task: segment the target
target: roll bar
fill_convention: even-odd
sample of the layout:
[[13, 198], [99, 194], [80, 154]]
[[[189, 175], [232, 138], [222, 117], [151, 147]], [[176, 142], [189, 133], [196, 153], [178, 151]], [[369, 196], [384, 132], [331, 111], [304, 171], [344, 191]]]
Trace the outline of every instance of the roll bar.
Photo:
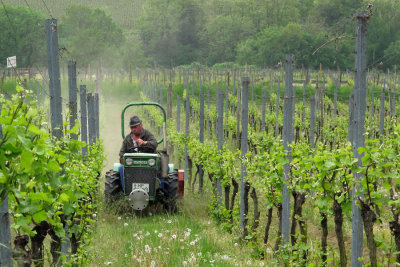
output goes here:
[[123, 140], [125, 138], [124, 133], [124, 118], [125, 112], [128, 108], [132, 106], [136, 106], [151, 105], [156, 106], [160, 108], [163, 114], [163, 137], [159, 140], [157, 142], [159, 145], [161, 142], [165, 142], [163, 144], [163, 150], [166, 151], [167, 149], [166, 141], [167, 137], [166, 128], [166, 113], [163, 107], [159, 104], [155, 102], [134, 102], [127, 104], [123, 109], [121, 115], [121, 132]]

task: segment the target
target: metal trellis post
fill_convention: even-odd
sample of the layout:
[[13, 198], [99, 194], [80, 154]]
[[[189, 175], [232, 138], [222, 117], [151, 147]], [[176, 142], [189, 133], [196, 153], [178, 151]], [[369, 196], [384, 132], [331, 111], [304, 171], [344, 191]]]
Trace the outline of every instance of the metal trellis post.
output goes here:
[[[366, 97], [367, 93], [366, 80], [366, 69], [367, 59], [366, 55], [367, 41], [366, 37], [367, 21], [370, 15], [366, 12], [357, 12], [356, 16], [357, 20], [356, 31], [356, 38], [355, 75], [354, 98], [354, 115], [353, 128], [354, 128], [352, 141], [354, 157], [358, 159], [358, 164], [362, 166], [362, 154], [359, 154], [358, 149], [360, 147], [364, 147], [365, 139], [365, 129]], [[352, 207], [353, 211], [352, 224], [352, 245], [351, 266], [362, 266], [362, 262], [358, 260], [363, 256], [363, 226], [360, 207], [357, 204], [357, 199], [363, 197], [360, 184], [363, 177], [362, 173], [354, 173], [355, 183], [352, 195], [353, 200]]]
[[[241, 116], [242, 124], [241, 122], [242, 127], [241, 146], [241, 155], [242, 161], [245, 160], [245, 158], [247, 151], [248, 127], [248, 97], [249, 85], [250, 81], [248, 77], [242, 77], [241, 104]], [[246, 169], [245, 164], [242, 162], [241, 165], [241, 174], [240, 209], [240, 226], [242, 230], [244, 230], [245, 218], [248, 215], [244, 213], [245, 208], [244, 203], [245, 189]]]

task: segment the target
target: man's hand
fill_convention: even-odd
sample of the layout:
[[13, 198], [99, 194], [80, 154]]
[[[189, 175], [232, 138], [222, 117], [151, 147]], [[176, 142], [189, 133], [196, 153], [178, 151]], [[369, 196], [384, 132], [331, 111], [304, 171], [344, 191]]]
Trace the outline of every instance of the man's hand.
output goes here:
[[147, 145], [147, 141], [145, 141], [140, 138], [136, 140], [136, 142], [139, 146], [146, 145]]

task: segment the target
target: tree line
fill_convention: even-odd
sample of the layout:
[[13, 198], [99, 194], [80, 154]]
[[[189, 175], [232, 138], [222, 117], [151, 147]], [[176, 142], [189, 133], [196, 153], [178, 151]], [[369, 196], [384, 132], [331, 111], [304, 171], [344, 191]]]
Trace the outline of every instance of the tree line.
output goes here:
[[[151, 0], [145, 1], [135, 0], [133, 6], [137, 3], [140, 8], [137, 17], [133, 18], [134, 23], [119, 25], [111, 18], [116, 16], [106, 8], [98, 8], [85, 1], [80, 5], [70, 5], [59, 19], [59, 31], [61, 50], [61, 59], [85, 58], [81, 66], [98, 65], [126, 69], [133, 67], [152, 67], [157, 66], [172, 67], [197, 63], [208, 66], [223, 63], [269, 67], [279, 66], [286, 53], [295, 54], [297, 67], [309, 68], [352, 69], [354, 64], [354, 15], [357, 10], [370, 8], [373, 15], [369, 21], [368, 32], [368, 67], [386, 70], [400, 63], [400, 9], [400, 2], [387, 0], [366, 1], [346, 0], [262, 0], [258, 1], [244, 0]], [[8, 56], [17, 55], [20, 67], [31, 67], [35, 64], [44, 65], [46, 44], [42, 25], [47, 15], [45, 11], [16, 5], [3, 5], [0, 9], [0, 56], [2, 66]]]

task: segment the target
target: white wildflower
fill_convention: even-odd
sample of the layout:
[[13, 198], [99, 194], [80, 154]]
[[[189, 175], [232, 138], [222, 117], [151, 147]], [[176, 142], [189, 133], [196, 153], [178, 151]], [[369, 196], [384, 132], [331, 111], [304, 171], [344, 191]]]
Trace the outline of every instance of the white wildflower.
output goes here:
[[156, 265], [155, 261], [154, 260], [152, 261], [151, 262], [150, 266], [153, 267], [157, 266]]
[[148, 232], [147, 231], [145, 235], [148, 236], [151, 234]]
[[158, 236], [160, 238], [163, 236], [162, 233], [159, 233]]
[[116, 219], [120, 220], [123, 218], [119, 217]]
[[172, 220], [168, 220], [167, 223], [170, 224], [172, 223]]
[[112, 264], [112, 262], [110, 261], [108, 262], [103, 263], [107, 266]]
[[151, 253], [151, 249], [150, 246], [146, 244], [145, 247], [145, 252], [147, 253]]
[[128, 227], [128, 223], [124, 223], [125, 228], [127, 225]]
[[252, 261], [250, 260], [249, 260], [245, 263], [248, 265], [252, 265]]
[[265, 263], [264, 262], [260, 262], [259, 266], [265, 266]]
[[155, 230], [154, 233], [157, 234], [158, 232], [158, 230]]
[[190, 245], [194, 246], [192, 245], [195, 245], [195, 243], [196, 242], [192, 241], [191, 240]]
[[198, 252], [197, 255], [199, 257], [203, 256], [202, 255], [202, 252]]
[[183, 261], [182, 264], [184, 266], [186, 266], [188, 263], [185, 261]]
[[174, 234], [173, 236], [172, 234], [172, 239], [176, 239], [177, 236]]
[[184, 248], [184, 246], [181, 246], [181, 250], [185, 249]]
[[97, 215], [95, 212], [93, 215], [92, 213], [92, 218], [95, 219], [96, 219]]
[[230, 258], [228, 255], [224, 255], [220, 258], [223, 260], [229, 260]]
[[238, 245], [238, 243], [234, 243], [234, 246], [237, 247]]

